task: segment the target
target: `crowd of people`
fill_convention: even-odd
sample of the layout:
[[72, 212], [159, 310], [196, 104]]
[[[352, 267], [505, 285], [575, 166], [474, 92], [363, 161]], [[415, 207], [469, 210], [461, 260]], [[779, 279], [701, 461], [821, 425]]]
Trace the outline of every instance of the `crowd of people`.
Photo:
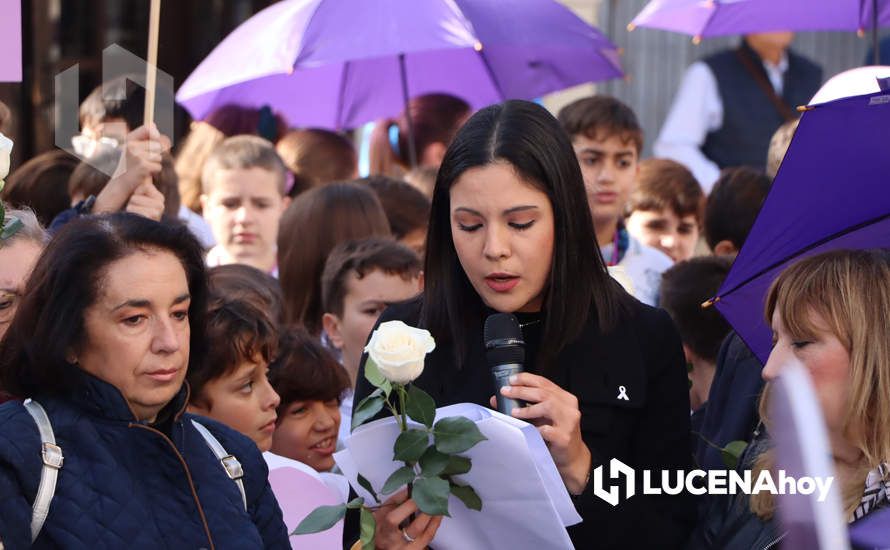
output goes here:
[[[365, 377], [365, 344], [377, 323], [396, 319], [430, 331], [437, 343], [416, 383], [441, 406], [464, 402], [495, 406], [482, 328], [489, 313], [514, 313], [525, 340], [525, 369], [502, 393], [527, 404], [511, 414], [536, 425], [583, 522], [567, 528], [576, 548], [765, 548], [784, 537], [771, 494], [697, 498], [689, 493], [634, 496], [615, 508], [594, 494], [590, 472], [615, 457], [636, 470], [726, 469], [720, 451], [733, 440], [748, 443], [738, 469], [773, 469], [767, 409], [770, 383], [792, 357], [809, 370], [827, 426], [845, 512], [852, 523], [889, 503], [890, 411], [885, 404], [890, 388], [890, 254], [879, 250], [827, 252], [793, 264], [772, 283], [764, 313], [774, 335], [774, 349], [764, 368], [715, 308], [701, 306], [718, 291], [752, 226], [793, 135], [796, 121], [783, 115], [780, 102], [804, 103], [822, 81], [818, 66], [787, 51], [790, 33], [746, 36], [741, 47], [692, 66], [654, 150], [662, 156], [643, 160], [644, 136], [633, 109], [611, 96], [580, 98], [553, 115], [536, 103], [511, 100], [475, 111], [460, 98], [434, 93], [413, 98], [400, 118], [378, 121], [369, 146], [371, 175], [360, 178], [354, 141], [329, 129], [295, 128], [270, 109], [227, 105], [198, 122], [178, 148], [142, 119], [143, 97], [119, 79], [120, 94], [90, 93], [80, 108], [82, 133], [73, 137], [80, 159], [58, 150], [39, 154], [12, 171], [0, 196], [16, 226], [0, 240], [0, 423], [0, 548], [291, 548], [288, 533], [269, 476], [269, 464], [292, 459], [323, 473], [337, 470], [333, 455], [351, 433], [352, 408], [375, 389]], [[408, 493], [400, 490], [376, 509], [376, 548], [426, 548], [443, 520], [420, 513]], [[348, 516], [343, 538], [347, 549], [360, 538], [355, 518]], [[767, 110], [769, 117], [753, 116], [738, 107]]]

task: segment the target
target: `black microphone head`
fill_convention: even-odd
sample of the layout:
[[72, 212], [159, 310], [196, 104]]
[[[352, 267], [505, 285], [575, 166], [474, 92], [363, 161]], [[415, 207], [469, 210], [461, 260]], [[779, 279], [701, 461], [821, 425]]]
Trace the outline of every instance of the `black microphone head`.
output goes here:
[[483, 335], [486, 349], [486, 358], [489, 365], [512, 364], [522, 364], [525, 358], [523, 337], [519, 323], [514, 315], [507, 313], [497, 313], [487, 317], [485, 322]]

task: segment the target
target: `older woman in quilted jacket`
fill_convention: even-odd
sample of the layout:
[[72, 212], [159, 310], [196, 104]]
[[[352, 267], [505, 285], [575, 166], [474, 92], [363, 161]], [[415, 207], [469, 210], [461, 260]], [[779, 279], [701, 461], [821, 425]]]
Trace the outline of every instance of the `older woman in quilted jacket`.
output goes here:
[[[187, 368], [202, 357], [206, 287], [201, 248], [185, 227], [166, 226], [128, 213], [79, 219], [66, 226], [48, 246], [33, 270], [17, 311], [0, 345], [0, 388], [18, 396], [31, 398], [45, 410], [64, 460], [58, 472], [52, 499], [37, 498], [41, 481], [58, 463], [28, 410], [18, 401], [0, 405], [0, 540], [6, 549], [33, 548], [290, 548], [281, 513], [267, 480], [268, 471], [254, 443], [220, 424], [185, 413], [189, 388], [184, 381]], [[34, 500], [49, 504], [45, 523], [32, 523]]]

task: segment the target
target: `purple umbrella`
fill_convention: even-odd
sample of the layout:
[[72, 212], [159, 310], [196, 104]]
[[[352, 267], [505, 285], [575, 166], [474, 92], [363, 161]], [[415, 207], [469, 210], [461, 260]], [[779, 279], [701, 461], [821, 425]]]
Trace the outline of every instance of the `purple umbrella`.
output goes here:
[[[855, 31], [862, 33], [867, 29], [872, 30], [877, 57], [877, 26], [890, 26], [890, 0], [651, 0], [629, 25], [629, 30], [638, 27], [654, 28], [692, 35], [697, 40], [707, 37], [774, 31], [818, 31], [822, 30]], [[880, 64], [876, 57], [875, 64]]]
[[251, 106], [269, 105], [296, 125], [332, 128], [351, 128], [380, 117], [394, 115], [403, 109], [408, 97], [439, 91], [459, 96], [477, 108], [509, 98], [530, 99], [577, 84], [622, 76], [616, 47], [598, 31], [553, 0], [401, 0], [284, 0], [263, 10], [236, 29], [193, 71], [176, 96], [197, 120], [227, 102]]
[[747, 239], [714, 301], [717, 307], [764, 364], [771, 348], [771, 332], [764, 320], [764, 298], [769, 285], [779, 272], [791, 262], [813, 254], [840, 248], [856, 249], [890, 247], [890, 141], [890, 93], [884, 92], [847, 98], [811, 107], [804, 114], [770, 191]]

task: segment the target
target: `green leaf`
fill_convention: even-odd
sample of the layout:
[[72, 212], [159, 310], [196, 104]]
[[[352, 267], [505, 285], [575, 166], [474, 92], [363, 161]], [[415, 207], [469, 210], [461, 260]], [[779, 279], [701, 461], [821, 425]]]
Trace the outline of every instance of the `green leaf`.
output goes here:
[[422, 475], [425, 477], [431, 477], [440, 475], [445, 470], [449, 463], [451, 457], [438, 451], [432, 444], [426, 450], [419, 460]]
[[469, 472], [471, 468], [471, 461], [469, 458], [455, 455], [450, 455], [448, 463], [441, 475], [452, 475], [463, 474]]
[[353, 412], [352, 425], [352, 431], [378, 414], [383, 409], [385, 402], [385, 398], [382, 394], [382, 390], [376, 390], [372, 394], [362, 400]]
[[474, 422], [464, 417], [449, 417], [436, 422], [433, 431], [436, 448], [441, 452], [447, 454], [452, 454], [464, 452], [468, 450], [478, 443], [487, 439], [482, 434], [477, 427]]
[[432, 428], [435, 416], [436, 406], [432, 397], [412, 383], [408, 388], [407, 395], [406, 412], [409, 417], [417, 422], [424, 424], [428, 428]]
[[361, 497], [357, 497], [346, 504], [347, 509], [357, 509], [361, 508], [364, 504], [364, 499]]
[[399, 434], [394, 445], [394, 459], [405, 462], [416, 462], [422, 455], [429, 444], [429, 436], [427, 431], [416, 429], [410, 429]]
[[307, 517], [303, 519], [291, 535], [300, 535], [320, 532], [329, 529], [345, 516], [347, 507], [344, 503], [339, 505], [325, 506], [321, 506], [312, 511]]
[[438, 516], [449, 516], [448, 509], [449, 484], [446, 480], [436, 477], [430, 478], [419, 478], [414, 484], [411, 496], [420, 511], [429, 515]]
[[721, 456], [723, 461], [727, 468], [735, 470], [737, 468], [739, 459], [748, 444], [745, 441], [737, 440], [729, 443], [725, 447], [721, 449]]
[[366, 508], [362, 508], [360, 515], [360, 538], [363, 550], [374, 550], [374, 542], [376, 527], [376, 522], [372, 513]]
[[391, 494], [404, 485], [414, 480], [416, 476], [414, 470], [410, 467], [406, 466], [398, 469], [389, 476], [381, 490], [382, 494]]
[[392, 388], [392, 383], [383, 376], [373, 359], [368, 354], [365, 364], [365, 378], [375, 387], [379, 389], [389, 398]]
[[380, 501], [370, 482], [364, 476], [359, 473], [357, 476], [357, 481], [361, 487], [370, 493], [379, 505]]
[[467, 508], [476, 511], [481, 511], [482, 507], [482, 503], [481, 499], [472, 487], [468, 485], [460, 485], [452, 482], [450, 486], [450, 492], [462, 501]]

